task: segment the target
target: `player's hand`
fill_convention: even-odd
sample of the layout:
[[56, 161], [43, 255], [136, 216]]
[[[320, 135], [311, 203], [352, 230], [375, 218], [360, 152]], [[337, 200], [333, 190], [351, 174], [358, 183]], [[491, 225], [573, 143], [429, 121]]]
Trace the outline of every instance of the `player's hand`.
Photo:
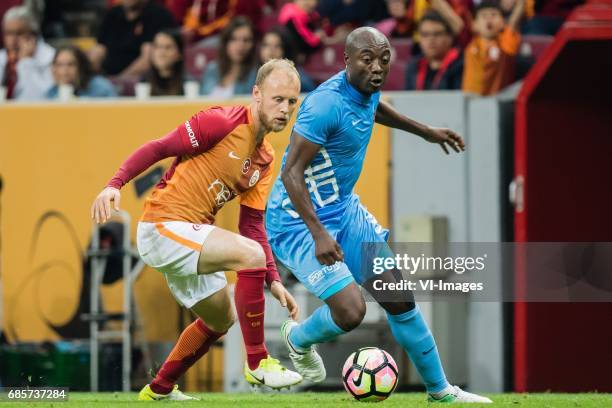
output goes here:
[[424, 139], [430, 142], [439, 144], [446, 154], [450, 154], [448, 149], [449, 145], [455, 152], [459, 153], [465, 150], [465, 144], [462, 138], [458, 134], [453, 131], [449, 129], [443, 128], [429, 128], [429, 132], [424, 136]]
[[343, 261], [344, 257], [343, 251], [337, 241], [331, 237], [327, 231], [325, 231], [317, 235], [313, 236], [315, 243], [315, 255], [318, 261], [323, 265], [331, 266], [338, 261]]
[[293, 320], [297, 320], [299, 315], [299, 308], [294, 298], [287, 290], [281, 282], [277, 281], [273, 281], [270, 287], [270, 290], [274, 297], [278, 300], [282, 307], [286, 307], [288, 309], [289, 315]]
[[95, 199], [91, 208], [91, 217], [97, 224], [106, 222], [111, 216], [111, 202], [113, 202], [113, 206], [115, 210], [119, 210], [120, 198], [120, 192], [118, 189], [111, 187], [105, 187], [102, 191]]

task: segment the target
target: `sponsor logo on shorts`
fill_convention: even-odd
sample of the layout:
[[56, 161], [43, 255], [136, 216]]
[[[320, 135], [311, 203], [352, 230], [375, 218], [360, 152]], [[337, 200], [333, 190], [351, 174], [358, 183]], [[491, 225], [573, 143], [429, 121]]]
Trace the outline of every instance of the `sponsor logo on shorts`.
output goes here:
[[185, 125], [190, 142], [192, 146], [192, 147], [197, 148], [199, 145], [194, 132], [188, 120], [185, 123]]
[[196, 231], [202, 230], [203, 226], [202, 224], [192, 224], [192, 228]]
[[318, 270], [311, 273], [307, 278], [309, 284], [313, 285], [317, 283], [327, 274], [333, 273], [334, 272], [340, 269], [340, 264], [341, 263], [337, 262], [335, 264], [328, 266], [326, 266]]
[[249, 187], [251, 187], [255, 185], [259, 179], [260, 173], [260, 171], [259, 170], [255, 170], [252, 175], [249, 181]]

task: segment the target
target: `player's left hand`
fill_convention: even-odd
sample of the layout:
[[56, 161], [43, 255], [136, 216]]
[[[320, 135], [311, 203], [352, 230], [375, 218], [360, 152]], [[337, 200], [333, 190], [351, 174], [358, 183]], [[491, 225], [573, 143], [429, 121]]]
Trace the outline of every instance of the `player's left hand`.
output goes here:
[[430, 142], [439, 144], [446, 154], [449, 154], [448, 146], [450, 146], [455, 152], [459, 153], [465, 150], [465, 144], [462, 138], [458, 134], [451, 130], [446, 128], [429, 128], [429, 132], [424, 136], [423, 135], [424, 139]]
[[299, 315], [299, 308], [294, 298], [287, 290], [281, 282], [277, 281], [273, 281], [270, 287], [270, 291], [273, 295], [278, 300], [282, 307], [286, 307], [288, 309], [289, 315], [293, 320], [297, 320]]

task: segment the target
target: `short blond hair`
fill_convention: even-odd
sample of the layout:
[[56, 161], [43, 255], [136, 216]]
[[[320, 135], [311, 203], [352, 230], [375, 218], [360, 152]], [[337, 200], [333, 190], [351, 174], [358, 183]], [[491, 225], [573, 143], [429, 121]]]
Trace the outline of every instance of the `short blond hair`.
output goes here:
[[260, 67], [257, 72], [255, 84], [260, 87], [268, 76], [276, 69], [282, 69], [291, 72], [295, 74], [299, 83], [300, 79], [300, 75], [296, 68], [294, 62], [288, 59], [271, 59]]

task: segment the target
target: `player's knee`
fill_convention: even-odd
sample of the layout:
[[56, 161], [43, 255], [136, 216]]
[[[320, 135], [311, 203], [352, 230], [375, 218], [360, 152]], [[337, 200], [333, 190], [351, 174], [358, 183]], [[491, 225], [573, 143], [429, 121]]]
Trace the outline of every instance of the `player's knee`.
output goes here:
[[365, 303], [361, 302], [343, 307], [335, 313], [333, 315], [334, 320], [338, 325], [341, 328], [345, 331], [351, 331], [356, 328], [360, 325], [364, 317], [366, 312], [366, 308]]
[[232, 311], [227, 317], [221, 324], [221, 330], [218, 331], [223, 333], [226, 332], [233, 326], [236, 321], [236, 318]]
[[236, 318], [233, 311], [229, 311], [225, 316], [220, 316], [215, 319], [208, 319], [206, 323], [208, 327], [216, 332], [220, 333], [224, 333], [228, 331], [234, 324], [236, 320]]
[[243, 269], [262, 268], [266, 266], [266, 257], [265, 253], [263, 249], [259, 243], [253, 240], [246, 239], [242, 242], [241, 249], [240, 265], [239, 269]]

